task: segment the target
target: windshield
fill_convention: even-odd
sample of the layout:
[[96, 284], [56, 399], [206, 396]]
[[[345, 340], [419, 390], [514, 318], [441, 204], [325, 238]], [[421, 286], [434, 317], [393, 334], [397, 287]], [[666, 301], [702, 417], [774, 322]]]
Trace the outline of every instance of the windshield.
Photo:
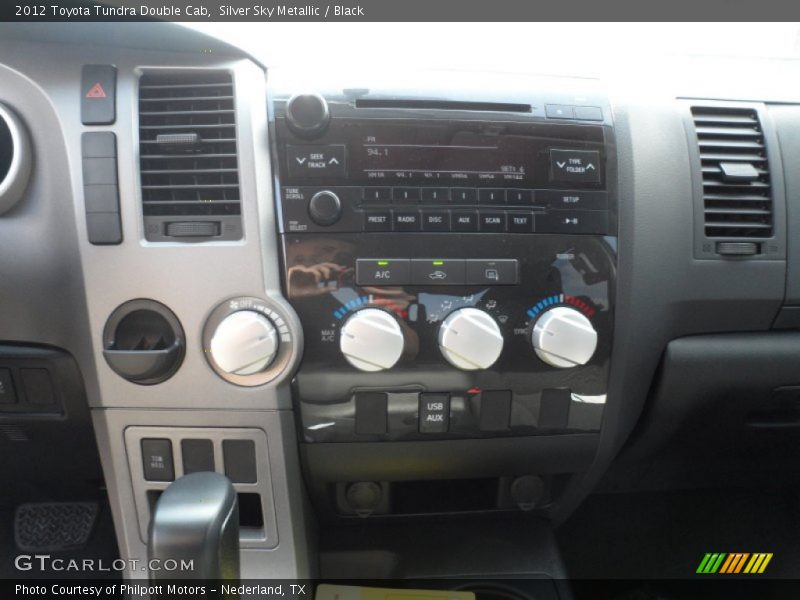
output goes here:
[[[595, 72], [612, 58], [617, 65], [661, 57], [692, 56], [796, 58], [800, 56], [800, 27], [796, 23], [406, 23], [189, 23], [185, 25], [213, 35], [247, 51], [269, 66], [299, 66], [323, 70], [343, 66], [378, 69], [397, 65], [443, 69], [552, 71]], [[352, 65], [354, 56], [358, 56], [358, 65]]]

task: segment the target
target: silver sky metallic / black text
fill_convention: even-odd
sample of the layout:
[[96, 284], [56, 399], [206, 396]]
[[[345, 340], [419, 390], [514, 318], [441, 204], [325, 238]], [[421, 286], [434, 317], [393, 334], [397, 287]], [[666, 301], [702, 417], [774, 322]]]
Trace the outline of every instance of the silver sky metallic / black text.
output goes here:
[[223, 5], [219, 7], [219, 17], [250, 17], [271, 19], [289, 17], [311, 18], [316, 17], [322, 18], [348, 16], [365, 16], [364, 9], [359, 5], [354, 6], [334, 5], [323, 6], [305, 5], [280, 5], [272, 6], [256, 5], [244, 7], [240, 6]]

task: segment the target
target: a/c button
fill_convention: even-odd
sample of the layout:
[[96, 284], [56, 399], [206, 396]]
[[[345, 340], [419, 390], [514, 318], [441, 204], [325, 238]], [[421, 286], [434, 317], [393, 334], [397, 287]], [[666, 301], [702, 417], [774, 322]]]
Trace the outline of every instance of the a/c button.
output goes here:
[[385, 285], [389, 286], [406, 285], [410, 283], [410, 259], [356, 259], [356, 284], [376, 286]]

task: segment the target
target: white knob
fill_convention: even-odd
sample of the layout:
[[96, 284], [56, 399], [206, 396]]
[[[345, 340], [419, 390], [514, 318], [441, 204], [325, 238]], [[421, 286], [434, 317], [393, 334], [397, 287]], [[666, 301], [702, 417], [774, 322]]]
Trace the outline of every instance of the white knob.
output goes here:
[[448, 361], [455, 367], [466, 370], [488, 369], [496, 362], [500, 355], [504, 344], [504, 339], [497, 323], [490, 315], [483, 311], [473, 308], [463, 308], [450, 313], [445, 319], [440, 327], [438, 339], [441, 352]]
[[396, 364], [402, 354], [404, 346], [404, 338], [400, 325], [394, 317], [385, 311], [374, 308], [366, 308], [356, 312], [349, 317], [342, 327], [340, 338], [340, 350], [351, 365], [363, 371], [369, 371], [373, 372], [391, 368]]
[[588, 318], [578, 311], [568, 307], [560, 306], [547, 311], [540, 316], [533, 329], [532, 336], [532, 342], [537, 356], [546, 363], [552, 366], [560, 368], [569, 368], [585, 364], [592, 358], [597, 346], [597, 333]]
[[250, 310], [242, 310], [231, 314], [223, 319], [218, 325], [210, 342], [211, 355], [217, 365], [226, 372], [238, 375], [249, 375], [257, 373], [267, 368], [275, 358], [279, 344], [276, 328], [270, 320], [260, 313]]

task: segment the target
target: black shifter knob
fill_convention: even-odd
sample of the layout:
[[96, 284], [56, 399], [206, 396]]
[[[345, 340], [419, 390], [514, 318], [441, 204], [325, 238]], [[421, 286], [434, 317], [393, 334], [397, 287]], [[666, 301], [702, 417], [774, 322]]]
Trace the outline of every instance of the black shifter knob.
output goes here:
[[307, 138], [311, 138], [321, 135], [327, 127], [330, 119], [330, 115], [327, 102], [321, 95], [314, 93], [292, 95], [287, 102], [285, 112], [287, 126], [296, 135]]
[[237, 495], [229, 479], [220, 474], [211, 472], [199, 472], [183, 476], [168, 486], [160, 496], [151, 517], [148, 544], [148, 558], [162, 560], [192, 561], [193, 571], [151, 571], [151, 581], [159, 578], [220, 579], [238, 579], [240, 574], [239, 565], [239, 516]]

